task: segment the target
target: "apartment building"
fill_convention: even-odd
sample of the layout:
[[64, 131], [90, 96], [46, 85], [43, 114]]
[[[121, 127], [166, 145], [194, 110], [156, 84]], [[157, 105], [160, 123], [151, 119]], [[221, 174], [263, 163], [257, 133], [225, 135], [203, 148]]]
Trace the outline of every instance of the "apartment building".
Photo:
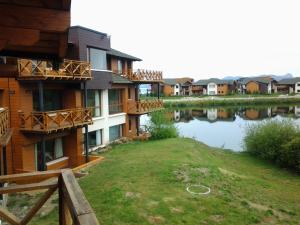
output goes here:
[[[77, 61], [66, 59], [68, 31], [70, 23], [70, 6], [71, 2], [55, 1], [40, 5], [39, 1], [18, 1], [6, 5], [15, 15], [8, 14], [7, 19], [1, 23], [8, 22], [7, 27], [0, 26], [1, 42], [4, 38], [4, 44], [0, 44], [0, 97], [1, 107], [5, 107], [1, 114], [1, 119], [10, 125], [3, 126], [5, 131], [9, 126], [13, 131], [9, 148], [1, 152], [1, 168], [5, 168], [5, 173], [15, 173], [54, 169], [78, 166], [88, 159], [83, 155], [85, 143], [82, 134], [82, 127], [92, 123], [91, 110], [85, 107], [84, 96], [82, 89], [87, 80], [92, 80], [89, 62], [83, 61]], [[2, 151], [4, 145], [8, 143], [6, 139], [2, 144]], [[56, 16], [48, 20], [49, 14]], [[13, 16], [13, 20], [8, 18]], [[31, 17], [35, 18], [34, 22]]]
[[[142, 70], [133, 70], [133, 62], [137, 61], [141, 61], [141, 59], [127, 54], [111, 48], [110, 38], [107, 34], [79, 26], [69, 28], [69, 45], [71, 45], [68, 53], [73, 59], [88, 60], [91, 64], [91, 74], [94, 79], [86, 82], [87, 94], [87, 107], [92, 109], [93, 124], [88, 126], [88, 142], [90, 152], [97, 149], [123, 137], [136, 138], [140, 136], [139, 123], [139, 115], [162, 108], [162, 102], [158, 100], [139, 101], [139, 84], [152, 83], [159, 84], [162, 80], [162, 72]], [[86, 132], [84, 128], [83, 133]]]
[[192, 90], [193, 94], [198, 95], [225, 95], [236, 92], [235, 91], [235, 82], [232, 80], [223, 80], [215, 78], [210, 78], [212, 79], [200, 80], [192, 84]]
[[276, 79], [275, 81], [272, 77], [265, 76], [267, 77], [245, 77], [241, 78], [236, 81], [237, 85], [237, 89], [238, 93], [244, 94], [248, 93], [251, 94], [255, 93], [260, 94], [268, 94], [275, 93], [276, 91], [277, 83]]
[[274, 92], [285, 94], [300, 93], [300, 77], [294, 77], [296, 78], [286, 79], [280, 80], [276, 85], [276, 91]]
[[[162, 85], [161, 83], [159, 92], [163, 94], [165, 96], [189, 96], [193, 94], [192, 92], [192, 88], [193, 78], [185, 77], [181, 78], [168, 78], [164, 79]], [[151, 92], [153, 93], [157, 93], [158, 90], [156, 85], [153, 85], [151, 88]]]

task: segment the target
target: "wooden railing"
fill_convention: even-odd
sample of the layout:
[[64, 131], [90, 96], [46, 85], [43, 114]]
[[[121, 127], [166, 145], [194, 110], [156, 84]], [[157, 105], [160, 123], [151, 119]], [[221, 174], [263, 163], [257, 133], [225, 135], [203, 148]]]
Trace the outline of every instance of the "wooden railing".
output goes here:
[[9, 112], [7, 108], [0, 108], [0, 137], [4, 136], [8, 131], [9, 127]]
[[139, 70], [134, 71], [130, 70], [124, 71], [123, 72], [122, 76], [132, 81], [148, 83], [146, 82], [162, 82], [163, 80], [163, 73], [160, 71], [156, 71], [137, 69]]
[[53, 69], [53, 64], [49, 61], [38, 60], [22, 59], [18, 59], [19, 78], [24, 79], [74, 79], [72, 80], [81, 79], [92, 79], [91, 71], [91, 67], [90, 63], [82, 61], [68, 60], [65, 59], [59, 66], [58, 70]]
[[136, 101], [133, 106], [131, 105], [128, 106], [128, 114], [143, 114], [157, 110], [159, 110], [163, 108], [163, 101], [158, 99], [156, 100], [144, 100]]
[[39, 210], [53, 194], [57, 189], [59, 194], [59, 224], [62, 225], [99, 225], [99, 223], [94, 212], [89, 203], [86, 199], [77, 181], [73, 172], [69, 169], [63, 170], [55, 170], [43, 172], [38, 172], [10, 175], [0, 176], [0, 183], [6, 183], [10, 185], [0, 188], [0, 194], [10, 194], [28, 191], [43, 190], [47, 190], [21, 220], [7, 209], [3, 207], [0, 207], [0, 217], [4, 220], [13, 225], [24, 225], [29, 223]]
[[20, 111], [19, 113], [20, 119], [20, 129], [24, 131], [35, 132], [49, 133], [68, 128], [79, 127], [88, 124], [92, 124], [92, 116], [91, 109], [87, 108], [77, 108], [73, 109], [69, 109], [53, 111], [41, 112], [32, 112], [29, 116], [25, 116], [24, 112]]

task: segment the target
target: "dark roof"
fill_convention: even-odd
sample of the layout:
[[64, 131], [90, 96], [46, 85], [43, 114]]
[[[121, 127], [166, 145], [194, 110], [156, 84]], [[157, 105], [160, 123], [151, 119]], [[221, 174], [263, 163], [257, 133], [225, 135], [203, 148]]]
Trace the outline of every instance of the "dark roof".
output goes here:
[[196, 82], [192, 84], [195, 85], [208, 85], [209, 83], [224, 84], [232, 85], [235, 82], [232, 80], [224, 80], [216, 78], [212, 78], [204, 80], [199, 80]]
[[142, 61], [142, 59], [138, 58], [122, 52], [114, 49], [112, 49], [106, 52], [108, 53], [106, 54], [122, 58], [129, 59], [133, 61]]
[[174, 85], [178, 84], [178, 81], [174, 78], [165, 78], [167, 79], [163, 79], [164, 83], [165, 84], [170, 85]]
[[269, 84], [270, 82], [270, 80], [266, 78], [260, 77], [254, 77], [252, 78], [246, 78], [242, 80], [241, 81], [242, 84], [246, 84], [252, 81], [264, 84]]
[[300, 77], [294, 77], [296, 78], [285, 79], [278, 81], [278, 84], [294, 84], [298, 82], [300, 82]]
[[76, 29], [76, 28], [85, 30], [98, 34], [105, 36], [108, 36], [107, 33], [100, 32], [89, 28], [78, 25], [74, 26], [72, 26], [68, 29]]
[[119, 75], [111, 73], [113, 74], [111, 74], [112, 78], [112, 83], [115, 84], [132, 84], [132, 82], [126, 78], [123, 77]]

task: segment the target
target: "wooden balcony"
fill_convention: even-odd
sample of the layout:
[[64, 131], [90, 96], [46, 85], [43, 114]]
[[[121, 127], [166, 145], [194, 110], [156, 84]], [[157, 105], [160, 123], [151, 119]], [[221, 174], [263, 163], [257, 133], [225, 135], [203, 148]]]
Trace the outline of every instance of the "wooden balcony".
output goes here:
[[44, 80], [48, 79], [57, 80], [88, 80], [92, 79], [91, 71], [91, 67], [90, 63], [82, 61], [68, 60], [65, 59], [59, 66], [59, 67], [56, 71], [53, 67], [53, 64], [49, 61], [38, 60], [22, 59], [18, 59], [18, 79], [23, 80]]
[[121, 71], [117, 71], [113, 70], [113, 73], [120, 75], [134, 82], [141, 83], [162, 83], [163, 81], [163, 73], [160, 71], [156, 71], [137, 69], [139, 70], [133, 71], [134, 70]]
[[20, 120], [20, 130], [25, 132], [38, 133], [50, 133], [72, 128], [81, 127], [88, 124], [92, 124], [92, 116], [91, 109], [81, 108], [74, 109], [69, 109], [53, 111], [41, 112], [33, 112], [27, 116], [23, 112], [19, 112]]
[[11, 138], [12, 132], [9, 126], [9, 112], [7, 108], [0, 108], [0, 144], [1, 146], [5, 146]]
[[42, 190], [46, 190], [32, 208], [28, 210], [27, 214], [21, 219], [16, 216], [7, 209], [2, 206], [0, 208], [0, 217], [10, 224], [19, 225], [23, 225], [28, 224], [51, 196], [58, 190], [59, 198], [58, 204], [59, 212], [59, 224], [62, 225], [99, 225], [99, 223], [94, 212], [86, 198], [77, 181], [73, 172], [69, 169], [63, 170], [55, 170], [43, 172], [38, 172], [18, 174], [12, 175], [0, 176], [0, 183], [7, 183], [8, 186], [0, 188], [0, 194], [12, 194], [21, 192]]
[[144, 114], [158, 110], [162, 109], [163, 107], [163, 101], [158, 99], [156, 100], [144, 100], [136, 101], [132, 103], [128, 102], [128, 114], [133, 115], [139, 115]]

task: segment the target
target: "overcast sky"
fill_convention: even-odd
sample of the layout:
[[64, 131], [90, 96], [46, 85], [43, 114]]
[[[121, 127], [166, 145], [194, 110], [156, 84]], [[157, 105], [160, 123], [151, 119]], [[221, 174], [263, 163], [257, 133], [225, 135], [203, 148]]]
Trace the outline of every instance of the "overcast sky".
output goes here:
[[143, 59], [141, 63], [135, 63], [134, 67], [157, 70], [162, 70], [165, 77], [172, 77], [191, 76], [196, 80], [211, 77], [217, 77], [221, 78], [225, 76], [272, 74], [282, 75], [290, 72], [295, 76], [300, 76], [300, 0], [125, 0], [72, 0], [72, 25], [80, 25], [110, 34], [112, 47], [119, 50]]

